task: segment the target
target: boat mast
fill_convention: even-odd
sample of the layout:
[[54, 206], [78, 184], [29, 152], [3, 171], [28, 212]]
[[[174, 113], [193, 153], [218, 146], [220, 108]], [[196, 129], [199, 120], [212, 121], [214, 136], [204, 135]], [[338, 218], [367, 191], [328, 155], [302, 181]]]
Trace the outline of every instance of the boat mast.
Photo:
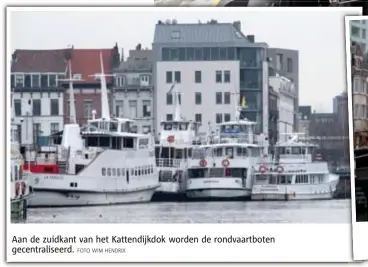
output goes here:
[[69, 78], [67, 79], [59, 79], [59, 81], [68, 81], [69, 83], [69, 102], [70, 112], [69, 117], [70, 121], [69, 124], [77, 124], [76, 115], [75, 101], [73, 85], [73, 81], [84, 81], [81, 79], [73, 79], [72, 74], [71, 60], [69, 60], [68, 63], [69, 74]]

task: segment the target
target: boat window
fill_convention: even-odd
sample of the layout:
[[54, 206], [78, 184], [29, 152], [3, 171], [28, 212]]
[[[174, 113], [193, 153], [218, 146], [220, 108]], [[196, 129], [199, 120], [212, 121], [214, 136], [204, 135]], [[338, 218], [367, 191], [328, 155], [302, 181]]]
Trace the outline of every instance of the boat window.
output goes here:
[[148, 148], [149, 140], [148, 138], [141, 138], [143, 139], [139, 139], [139, 148], [141, 149]]
[[102, 176], [106, 176], [106, 168], [102, 168], [101, 170]]
[[147, 175], [147, 166], [143, 166], [143, 174], [146, 175]]
[[188, 124], [186, 123], [180, 123], [180, 130], [183, 131], [184, 131], [188, 129]]
[[293, 147], [291, 148], [292, 154], [297, 155], [303, 154], [301, 152], [301, 147]]
[[134, 174], [136, 176], [138, 176], [138, 167], [135, 167]]
[[316, 184], [320, 183], [319, 178], [321, 177], [318, 175], [310, 175], [310, 183], [312, 184]]
[[256, 178], [257, 181], [267, 181], [269, 179], [269, 175], [257, 175]]
[[305, 155], [307, 150], [307, 148], [303, 147], [301, 147], [301, 154]]
[[308, 175], [296, 175], [295, 183], [298, 184], [304, 184], [308, 183]]
[[277, 184], [277, 176], [274, 175], [270, 175], [269, 178], [269, 184]]
[[187, 153], [188, 157], [191, 157], [192, 155], [192, 150], [190, 147], [188, 150], [187, 148]]
[[201, 169], [188, 169], [188, 177], [191, 178], [203, 178], [204, 176], [204, 169], [200, 168]]
[[120, 150], [121, 150], [122, 138], [120, 137], [111, 137], [111, 149]]
[[240, 131], [243, 133], [248, 133], [248, 129], [247, 125], [240, 125]]
[[115, 178], [116, 174], [116, 169], [114, 168], [112, 168], [112, 176], [114, 176]]
[[177, 130], [179, 129], [179, 125], [178, 122], [174, 122], [172, 125], [172, 130], [176, 131]]
[[223, 148], [221, 147], [216, 147], [218, 148], [214, 148], [214, 155], [218, 157], [219, 157], [223, 156], [223, 152], [222, 154]]
[[116, 171], [117, 176], [120, 176], [121, 175], [120, 170], [120, 168], [117, 168]]
[[170, 123], [165, 123], [164, 126], [164, 130], [171, 131], [172, 129], [172, 124]]
[[319, 175], [319, 183], [324, 183], [324, 175]]
[[132, 148], [130, 149], [134, 148], [134, 138], [132, 137], [124, 137], [123, 140], [123, 148]]
[[92, 131], [98, 129], [96, 128], [100, 128], [98, 126], [98, 122], [93, 122], [89, 124], [97, 129], [91, 129]]
[[124, 176], [125, 174], [125, 169], [123, 167], [121, 170], [121, 175]]
[[133, 127], [132, 125], [130, 129], [131, 133], [137, 133], [138, 131], [138, 127], [135, 125], [133, 125]]
[[132, 177], [134, 174], [134, 170], [135, 169], [131, 168], [131, 173]]
[[126, 180], [128, 184], [129, 182], [129, 171], [127, 168], [126, 173]]
[[154, 173], [153, 165], [151, 165], [151, 173]]
[[140, 177], [141, 173], [141, 167], [138, 167], [138, 174]]
[[111, 168], [107, 168], [107, 176], [111, 176]]
[[292, 179], [292, 175], [283, 175], [279, 176], [279, 184], [291, 184]]
[[228, 158], [233, 158], [233, 148], [231, 147], [227, 147], [226, 150], [226, 156], [230, 157]]
[[117, 132], [118, 128], [118, 123], [116, 122], [110, 122], [110, 128], [109, 128], [111, 132]]

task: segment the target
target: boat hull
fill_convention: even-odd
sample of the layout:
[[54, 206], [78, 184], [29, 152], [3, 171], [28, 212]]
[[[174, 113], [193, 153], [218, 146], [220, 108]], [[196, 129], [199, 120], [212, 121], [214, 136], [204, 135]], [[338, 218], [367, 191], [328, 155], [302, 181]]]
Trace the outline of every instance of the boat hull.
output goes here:
[[294, 200], [314, 200], [329, 199], [333, 199], [336, 186], [338, 181], [332, 181], [334, 182], [312, 185], [314, 184], [298, 185], [254, 185], [252, 191], [251, 200], [281, 200], [285, 201]]
[[251, 193], [250, 190], [242, 189], [225, 189], [227, 188], [221, 189], [219, 188], [215, 189], [212, 188], [208, 189], [202, 189], [190, 190], [186, 192], [187, 197], [193, 199], [234, 199], [249, 198]]
[[150, 202], [155, 191], [156, 187], [153, 187], [140, 190], [127, 192], [94, 192], [72, 191], [55, 190], [41, 189], [35, 189], [35, 196], [28, 200], [28, 207], [54, 207], [77, 206], [104, 205], [139, 203]]

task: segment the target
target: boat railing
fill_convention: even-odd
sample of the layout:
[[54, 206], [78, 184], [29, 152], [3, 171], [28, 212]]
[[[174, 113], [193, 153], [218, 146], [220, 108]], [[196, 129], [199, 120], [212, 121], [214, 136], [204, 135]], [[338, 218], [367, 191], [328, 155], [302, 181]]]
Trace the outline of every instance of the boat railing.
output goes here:
[[236, 143], [247, 144], [245, 143], [252, 144], [259, 144], [263, 143], [259, 135], [251, 135], [251, 136], [244, 134], [230, 135], [232, 134], [222, 134], [219, 136], [201, 137], [200, 140], [202, 144], [221, 144]]
[[187, 165], [187, 159], [183, 159], [165, 158], [156, 158], [156, 166], [159, 167], [163, 167], [180, 168], [185, 168]]

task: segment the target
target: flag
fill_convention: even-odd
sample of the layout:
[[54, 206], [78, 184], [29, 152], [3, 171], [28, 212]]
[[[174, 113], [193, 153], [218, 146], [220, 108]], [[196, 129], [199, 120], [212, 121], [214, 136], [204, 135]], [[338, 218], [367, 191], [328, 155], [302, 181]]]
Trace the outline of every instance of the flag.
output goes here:
[[242, 98], [241, 105], [242, 107], [246, 107], [246, 99], [244, 95]]

